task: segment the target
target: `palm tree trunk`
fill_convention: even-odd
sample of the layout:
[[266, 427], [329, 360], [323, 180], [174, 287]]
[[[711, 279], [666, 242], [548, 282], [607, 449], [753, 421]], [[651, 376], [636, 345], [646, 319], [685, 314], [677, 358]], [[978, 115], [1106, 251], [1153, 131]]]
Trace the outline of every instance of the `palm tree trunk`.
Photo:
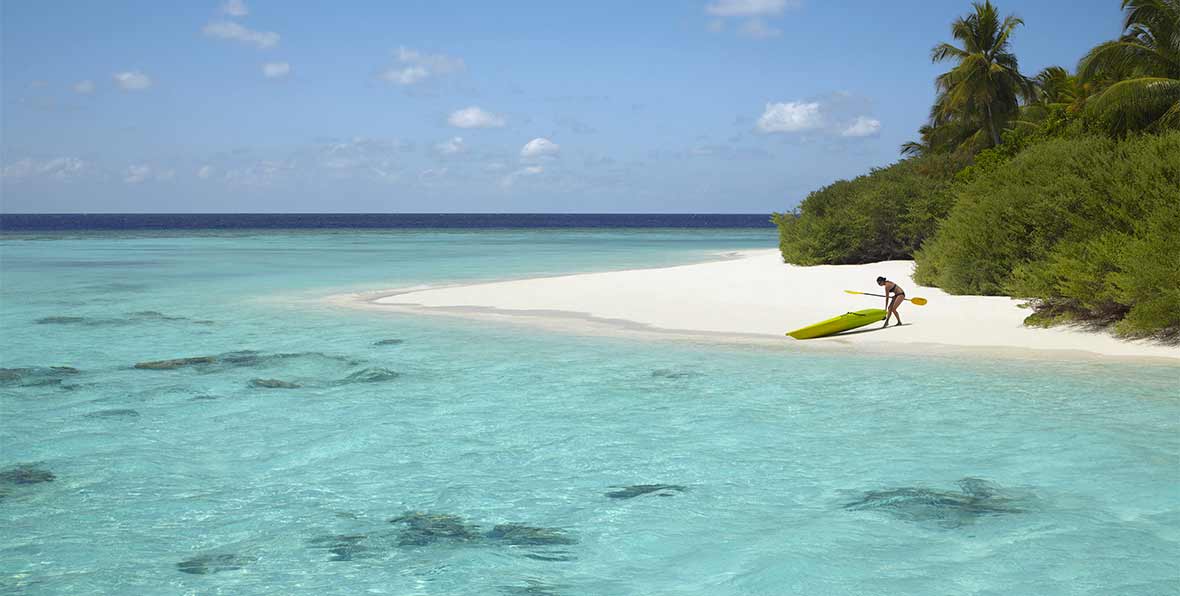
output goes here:
[[987, 117], [987, 123], [990, 136], [993, 143], [993, 147], [1000, 145], [1000, 140], [993, 117], [990, 103], [986, 105]]

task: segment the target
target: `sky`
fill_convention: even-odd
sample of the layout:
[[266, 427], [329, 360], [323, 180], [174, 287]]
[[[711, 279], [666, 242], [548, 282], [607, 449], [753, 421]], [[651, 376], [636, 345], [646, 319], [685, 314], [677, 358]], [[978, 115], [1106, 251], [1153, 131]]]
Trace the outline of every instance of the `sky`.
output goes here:
[[[315, 2], [276, 0], [102, 1], [4, 0], [0, 7], [0, 210], [6, 213], [191, 212], [375, 212], [764, 213], [790, 210], [813, 189], [896, 162], [900, 144], [916, 138], [934, 96], [933, 79], [951, 64], [932, 64], [929, 50], [949, 38], [950, 22], [970, 9], [969, 2], [956, 0], [752, 0], [614, 1], [385, 1]], [[1120, 34], [1119, 0], [998, 0], [1000, 10], [1025, 19], [1011, 44], [1028, 76], [1049, 65], [1073, 66], [1090, 47]]]

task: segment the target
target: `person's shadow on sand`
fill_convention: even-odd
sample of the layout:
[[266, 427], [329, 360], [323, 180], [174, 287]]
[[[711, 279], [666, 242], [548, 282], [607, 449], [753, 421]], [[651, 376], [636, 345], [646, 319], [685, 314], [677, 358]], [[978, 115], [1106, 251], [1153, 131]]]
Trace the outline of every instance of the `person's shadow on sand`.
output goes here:
[[[841, 337], [858, 334], [883, 331], [897, 326], [899, 325], [893, 325], [887, 328], [875, 326], [871, 328], [865, 328], [838, 333], [827, 336], [828, 337]], [[913, 323], [906, 323], [899, 326], [911, 326]]]

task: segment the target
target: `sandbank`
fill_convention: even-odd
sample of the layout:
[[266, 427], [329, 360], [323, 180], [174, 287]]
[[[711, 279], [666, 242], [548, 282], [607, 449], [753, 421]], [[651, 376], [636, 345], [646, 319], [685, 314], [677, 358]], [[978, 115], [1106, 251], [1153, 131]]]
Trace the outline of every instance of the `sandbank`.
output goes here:
[[[1039, 356], [1162, 359], [1180, 363], [1180, 347], [1143, 340], [1121, 340], [1105, 332], [1071, 327], [1035, 328], [1022, 325], [1030, 311], [1017, 300], [1005, 297], [949, 295], [935, 288], [919, 286], [911, 279], [913, 261], [889, 261], [863, 265], [801, 267], [783, 264], [777, 250], [751, 250], [734, 254], [728, 259], [681, 266], [569, 275], [432, 288], [416, 288], [351, 295], [351, 301], [373, 308], [465, 316], [492, 316], [548, 325], [625, 328], [684, 335], [729, 337], [781, 342], [786, 345], [880, 351], [930, 350], [942, 345], [942, 352], [1005, 351]], [[883, 307], [885, 299], [845, 294], [846, 289], [878, 293], [874, 280], [880, 274], [900, 284], [910, 297], [925, 297], [929, 304], [920, 307], [907, 303], [899, 310], [905, 325], [881, 330], [878, 325], [831, 337], [800, 341], [785, 336], [785, 332], [849, 311]]]

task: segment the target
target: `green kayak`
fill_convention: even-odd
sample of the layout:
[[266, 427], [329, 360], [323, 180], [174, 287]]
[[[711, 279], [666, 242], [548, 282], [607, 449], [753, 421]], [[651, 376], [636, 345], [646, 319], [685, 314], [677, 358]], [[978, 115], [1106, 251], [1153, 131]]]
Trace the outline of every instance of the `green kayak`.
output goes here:
[[796, 339], [808, 339], [826, 336], [836, 333], [853, 329], [884, 320], [887, 314], [887, 310], [879, 309], [867, 309], [858, 311], [846, 313], [821, 322], [792, 331], [785, 334]]

